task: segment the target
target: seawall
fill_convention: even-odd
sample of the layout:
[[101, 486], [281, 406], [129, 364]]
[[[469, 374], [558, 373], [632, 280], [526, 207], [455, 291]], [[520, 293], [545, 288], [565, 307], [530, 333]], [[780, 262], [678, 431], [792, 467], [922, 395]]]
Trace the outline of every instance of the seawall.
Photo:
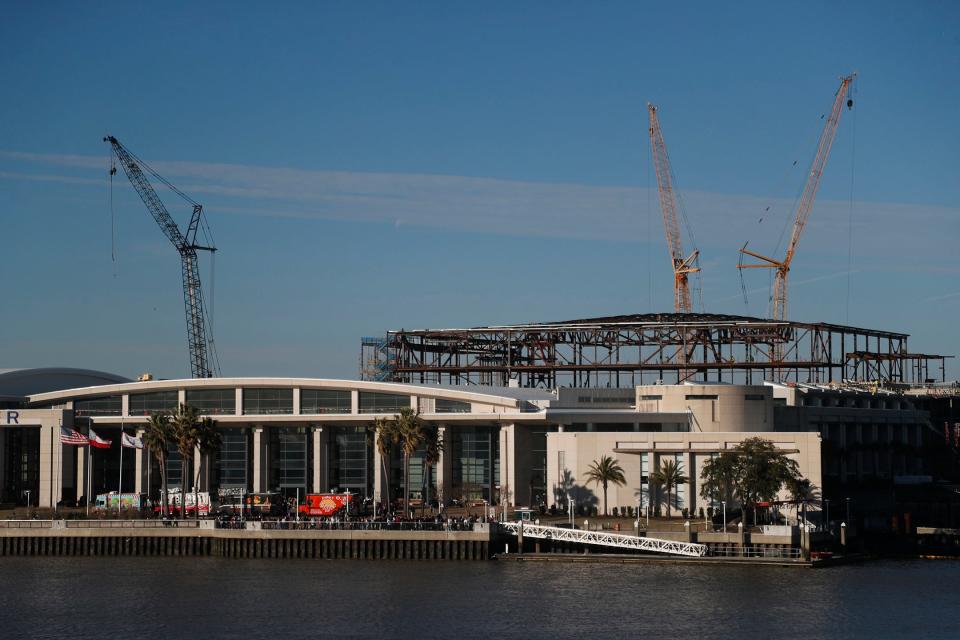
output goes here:
[[0, 528], [0, 556], [158, 556], [181, 557], [345, 559], [388, 560], [486, 560], [491, 558], [491, 531], [295, 530], [240, 530], [191, 527], [135, 528], [60, 527], [55, 525], [48, 528]]

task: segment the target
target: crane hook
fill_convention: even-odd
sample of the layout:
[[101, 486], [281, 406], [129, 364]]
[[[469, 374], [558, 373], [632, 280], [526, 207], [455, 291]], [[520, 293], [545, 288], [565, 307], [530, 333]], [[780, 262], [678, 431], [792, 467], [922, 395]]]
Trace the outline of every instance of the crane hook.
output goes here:
[[852, 99], [848, 99], [846, 105], [847, 103], [848, 110], [851, 110], [854, 104]]

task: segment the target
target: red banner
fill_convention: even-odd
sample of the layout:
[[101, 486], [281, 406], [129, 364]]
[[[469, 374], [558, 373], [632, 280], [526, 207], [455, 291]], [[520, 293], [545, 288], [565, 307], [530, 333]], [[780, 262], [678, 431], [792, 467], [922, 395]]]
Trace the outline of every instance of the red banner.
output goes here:
[[352, 495], [348, 494], [307, 494], [305, 497], [305, 504], [301, 505], [299, 509], [300, 513], [309, 516], [317, 516], [326, 517], [331, 516], [347, 506], [352, 501]]

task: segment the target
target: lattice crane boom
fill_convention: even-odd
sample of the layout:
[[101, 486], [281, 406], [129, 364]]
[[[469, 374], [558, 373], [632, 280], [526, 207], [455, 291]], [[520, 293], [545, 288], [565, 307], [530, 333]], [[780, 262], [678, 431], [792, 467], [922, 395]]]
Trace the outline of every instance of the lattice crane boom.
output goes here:
[[808, 173], [805, 187], [798, 204], [790, 240], [783, 260], [778, 260], [741, 248], [740, 253], [761, 260], [760, 264], [740, 264], [737, 268], [771, 268], [776, 270], [774, 285], [773, 306], [773, 319], [778, 320], [786, 320], [788, 299], [788, 277], [795, 252], [801, 236], [810, 216], [820, 181], [836, 135], [845, 99], [848, 107], [852, 109], [852, 100], [846, 100], [856, 73], [841, 78], [841, 83], [834, 100], [831, 111], [819, 138], [817, 151]]
[[201, 223], [202, 207], [154, 172], [156, 176], [194, 207], [186, 234], [182, 232], [160, 199], [141, 167], [146, 165], [127, 149], [113, 136], [106, 136], [104, 141], [109, 143], [127, 177], [154, 219], [181, 256], [183, 288], [188, 335], [191, 375], [195, 378], [207, 378], [220, 374], [212, 338], [207, 332], [203, 296], [198, 263], [198, 251], [216, 252], [216, 247], [196, 244], [196, 236]]
[[674, 274], [674, 312], [691, 313], [693, 308], [688, 279], [689, 274], [700, 271], [696, 265], [699, 253], [697, 249], [688, 255], [684, 254], [678, 215], [677, 199], [674, 187], [674, 179], [661, 127], [657, 113], [657, 107], [648, 102], [649, 122], [649, 130], [654, 168], [657, 177], [659, 198], [664, 221], [665, 234]]

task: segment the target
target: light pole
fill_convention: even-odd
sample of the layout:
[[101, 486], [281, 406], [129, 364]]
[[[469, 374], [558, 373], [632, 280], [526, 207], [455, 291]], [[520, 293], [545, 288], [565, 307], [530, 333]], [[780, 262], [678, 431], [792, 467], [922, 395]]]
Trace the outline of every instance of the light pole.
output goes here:
[[639, 537], [640, 516], [640, 512], [642, 503], [642, 499], [639, 495], [637, 498], [637, 507], [635, 525], [635, 531], [637, 536]]
[[721, 501], [723, 514], [722, 516], [723, 518], [723, 530], [725, 534], [726, 532], [726, 527], [727, 529], [726, 520], [726, 501]]
[[829, 531], [830, 529], [829, 509], [830, 501], [829, 499], [824, 499], [825, 510], [825, 514], [824, 518], [825, 522], [825, 530]]
[[850, 509], [851, 503], [851, 498], [848, 497], [845, 499], [846, 503], [846, 521], [848, 524], [851, 523]]

